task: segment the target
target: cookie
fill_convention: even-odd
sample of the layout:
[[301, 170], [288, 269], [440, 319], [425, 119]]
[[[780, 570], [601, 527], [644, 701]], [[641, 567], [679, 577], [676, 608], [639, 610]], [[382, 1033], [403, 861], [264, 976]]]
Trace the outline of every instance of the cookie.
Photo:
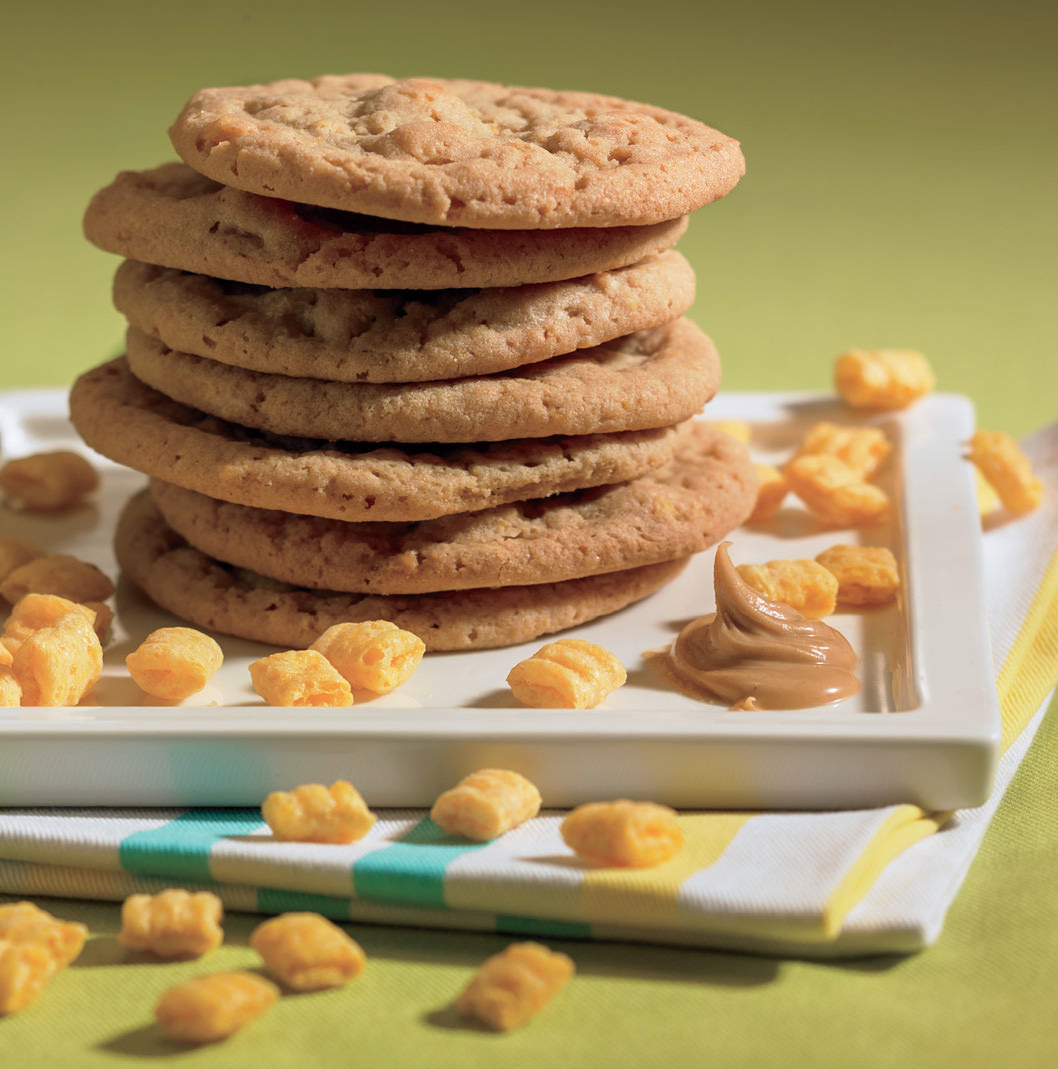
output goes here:
[[150, 495], [168, 525], [191, 545], [210, 556], [278, 580], [311, 588], [391, 595], [560, 581], [685, 557], [717, 542], [747, 517], [755, 502], [756, 478], [745, 447], [701, 421], [694, 421], [675, 461], [657, 473], [629, 482], [414, 524], [350, 523], [232, 505], [153, 479]]
[[627, 336], [612, 343], [498, 374], [432, 382], [395, 384], [342, 383], [253, 372], [171, 349], [132, 327], [126, 336], [129, 369], [142, 381], [177, 401], [197, 406], [221, 419], [275, 434], [375, 442], [476, 442], [564, 435], [607, 433], [671, 425], [695, 415], [714, 395], [720, 383], [720, 361], [711, 340], [691, 321], [683, 318], [665, 326]]
[[391, 446], [376, 448], [357, 443], [278, 439], [229, 424], [174, 401], [140, 383], [129, 371], [123, 357], [83, 373], [71, 388], [69, 415], [87, 445], [116, 462], [212, 497], [246, 505], [353, 521], [415, 521], [634, 478], [662, 466], [673, 457], [680, 431], [670, 427], [617, 434], [553, 438], [409, 450]]
[[502, 229], [647, 225], [684, 215], [730, 192], [745, 170], [737, 141], [699, 122], [660, 108], [599, 94], [516, 87], [469, 80], [411, 78], [398, 80], [375, 74], [353, 74], [239, 87], [204, 89], [190, 99], [168, 132], [175, 150], [190, 166], [219, 182], [258, 194], [418, 223]]
[[322, 593], [275, 583], [241, 570], [225, 567], [187, 544], [165, 524], [145, 490], [130, 500], [118, 521], [114, 550], [124, 574], [158, 605], [198, 627], [286, 648], [306, 648], [329, 626], [339, 622], [387, 619], [421, 637], [430, 651], [480, 649], [516, 644], [584, 623], [627, 606], [658, 590], [678, 574], [686, 561], [680, 560], [563, 582], [435, 594], [392, 596]]
[[132, 261], [122, 263], [114, 279], [114, 303], [133, 325], [168, 347], [254, 371], [337, 381], [390, 383], [450, 379], [505, 370], [597, 345], [680, 318], [693, 302], [696, 282], [691, 267], [677, 251], [669, 251], [635, 265], [565, 281], [505, 288], [409, 291], [253, 287]]
[[672, 247], [688, 228], [686, 216], [647, 226], [545, 230], [480, 231], [462, 228], [436, 229], [313, 207], [248, 193], [218, 184], [179, 162], [140, 172], [124, 172], [92, 198], [83, 220], [85, 236], [99, 248], [139, 261], [257, 285], [353, 289], [495, 287], [555, 281], [625, 266]]

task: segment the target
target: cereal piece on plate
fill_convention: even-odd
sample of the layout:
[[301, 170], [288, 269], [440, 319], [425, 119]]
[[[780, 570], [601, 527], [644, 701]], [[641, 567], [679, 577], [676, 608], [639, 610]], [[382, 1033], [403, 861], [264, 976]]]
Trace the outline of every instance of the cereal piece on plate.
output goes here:
[[31, 1004], [39, 995], [58, 970], [57, 963], [42, 944], [12, 942], [0, 935], [0, 1016], [17, 1013]]
[[83, 948], [88, 930], [82, 923], [61, 920], [27, 900], [0, 906], [0, 939], [18, 944], [43, 946], [58, 968], [65, 967], [77, 958]]
[[341, 928], [318, 913], [306, 912], [292, 912], [275, 917], [262, 923], [251, 934], [250, 945], [260, 954], [269, 973], [288, 988], [299, 991], [309, 991], [340, 987], [359, 976], [365, 967], [366, 959], [362, 947]]
[[829, 422], [820, 422], [811, 427], [800, 443], [796, 455], [830, 454], [839, 458], [851, 467], [861, 479], [868, 480], [878, 469], [891, 451], [891, 445], [882, 429], [869, 426], [844, 426]]
[[25, 639], [14, 653], [12, 670], [22, 689], [22, 706], [76, 706], [100, 677], [102, 672], [102, 647], [92, 625], [83, 614], [70, 613], [61, 617], [55, 624], [33, 632]]
[[825, 522], [838, 526], [865, 526], [888, 519], [890, 509], [889, 498], [882, 489], [864, 481], [844, 461], [828, 454], [813, 454], [794, 458], [786, 465], [784, 472], [790, 487], [816, 516]]
[[1043, 500], [1043, 483], [1036, 475], [1029, 460], [1013, 437], [1005, 432], [989, 431], [976, 431], [970, 442], [970, 459], [988, 482], [995, 490], [1003, 506], [1014, 516], [1024, 515], [1038, 507]]
[[815, 560], [835, 576], [838, 585], [837, 594], [837, 604], [845, 606], [875, 606], [887, 604], [895, 600], [900, 584], [899, 570], [895, 556], [888, 548], [851, 545], [835, 545], [818, 554]]
[[837, 391], [844, 401], [852, 407], [880, 410], [892, 410], [904, 408], [932, 391], [935, 384], [935, 375], [927, 359], [917, 351], [892, 349], [870, 350], [853, 349], [839, 356], [835, 364], [835, 382]]
[[353, 704], [350, 684], [322, 654], [315, 650], [292, 650], [273, 654], [253, 662], [249, 667], [254, 690], [268, 705], [283, 707], [345, 707]]
[[223, 660], [223, 653], [218, 643], [208, 635], [194, 629], [185, 627], [168, 627], [155, 630], [125, 659], [130, 675], [140, 688], [152, 696], [166, 700], [179, 701], [201, 691], [219, 669]]
[[263, 817], [277, 839], [285, 841], [306, 841], [324, 843], [349, 843], [363, 838], [375, 823], [377, 817], [368, 808], [358, 791], [349, 782], [338, 780], [328, 788], [320, 784], [302, 785], [289, 792], [277, 791], [269, 794], [262, 805]]
[[80, 613], [94, 626], [98, 609], [52, 594], [29, 593], [23, 596], [15, 604], [4, 625], [0, 642], [12, 653], [34, 632], [53, 625], [62, 617], [71, 613]]
[[64, 553], [39, 557], [12, 570], [0, 584], [0, 595], [13, 603], [29, 593], [55, 594], [76, 602], [102, 601], [114, 593], [114, 584], [101, 570], [94, 565]]
[[30, 509], [42, 511], [63, 511], [78, 507], [87, 495], [95, 491], [99, 485], [99, 476], [93, 466], [82, 456], [71, 451], [59, 450], [11, 460], [0, 469], [0, 488], [9, 499]]
[[475, 841], [488, 841], [494, 839], [535, 816], [541, 807], [541, 794], [533, 783], [517, 772], [498, 769], [482, 769], [468, 775], [455, 786], [439, 795], [431, 810], [431, 819], [450, 835], [459, 835]]
[[652, 867], [670, 859], [682, 849], [684, 841], [675, 810], [657, 803], [623, 800], [589, 803], [577, 807], [562, 821], [561, 832], [564, 841], [578, 855], [599, 865], [629, 867]]
[[507, 677], [507, 681], [516, 698], [526, 706], [541, 708], [593, 708], [626, 682], [627, 675], [623, 665], [612, 653], [597, 645], [581, 639], [567, 638], [545, 645], [531, 657], [516, 664]]
[[1, 583], [12, 570], [47, 554], [45, 550], [33, 544], [17, 539], [0, 535], [0, 581]]
[[[11, 668], [0, 660], [0, 708], [18, 708], [21, 704], [21, 687]], [[6, 648], [0, 645], [0, 659], [6, 652]]]
[[426, 645], [418, 636], [384, 620], [355, 623], [339, 623], [327, 628], [309, 648], [319, 652], [344, 676], [352, 688], [382, 694], [391, 691], [409, 679], [422, 659]]
[[737, 571], [747, 584], [769, 600], [786, 604], [808, 619], [821, 619], [834, 611], [839, 587], [838, 579], [821, 564], [811, 560], [773, 560], [762, 565], [744, 564], [738, 566]]
[[748, 521], [749, 523], [764, 522], [772, 518], [778, 510], [789, 489], [783, 473], [777, 468], [769, 464], [757, 463], [754, 466], [756, 471], [758, 484], [756, 503]]
[[192, 1043], [209, 1043], [227, 1038], [258, 1017], [278, 999], [279, 991], [275, 984], [258, 974], [246, 971], [218, 972], [192, 979], [167, 990], [156, 1006], [155, 1019], [170, 1038]]
[[149, 952], [162, 959], [197, 958], [216, 948], [224, 939], [220, 923], [223, 915], [222, 901], [212, 892], [191, 892], [173, 887], [153, 895], [144, 893], [132, 894], [124, 900], [121, 912], [122, 926], [117, 942], [130, 949]]
[[552, 951], [536, 942], [523, 942], [510, 945], [503, 951], [486, 959], [456, 1001], [458, 1011], [497, 1031], [507, 1031], [524, 1025], [552, 999], [573, 976], [575, 969], [573, 961], [565, 954]]

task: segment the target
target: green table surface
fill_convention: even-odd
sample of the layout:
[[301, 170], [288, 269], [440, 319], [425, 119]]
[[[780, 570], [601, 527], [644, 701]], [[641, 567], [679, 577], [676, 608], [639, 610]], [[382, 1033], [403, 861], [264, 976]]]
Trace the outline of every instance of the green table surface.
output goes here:
[[[122, 169], [144, 169], [173, 157], [165, 131], [188, 95], [203, 86], [352, 71], [458, 76], [613, 93], [686, 112], [742, 139], [749, 172], [732, 196], [697, 213], [681, 246], [699, 276], [694, 318], [717, 340], [729, 390], [829, 390], [833, 357], [848, 347], [914, 347], [930, 356], [942, 389], [973, 397], [980, 425], [1024, 435], [1058, 416], [1056, 333], [1058, 14], [1038, 0], [950, 4], [752, 0], [724, 5], [698, 0], [583, 5], [543, 0], [518, 8], [468, 3], [340, 5], [321, 0], [156, 4], [101, 0], [98, 4], [40, 2], [5, 13], [0, 38], [0, 83], [5, 104], [0, 192], [5, 206], [0, 285], [0, 389], [59, 385], [121, 350], [122, 322], [108, 301], [115, 260], [84, 242], [79, 221], [89, 197]], [[503, 1038], [461, 1028], [447, 1006], [479, 960], [503, 945], [492, 936], [355, 926], [372, 963], [362, 979], [345, 991], [290, 999], [227, 1045], [194, 1051], [169, 1046], [150, 1026], [150, 1010], [162, 989], [193, 966], [128, 965], [116, 943], [117, 907], [51, 902], [51, 909], [90, 924], [93, 936], [83, 956], [29, 1012], [0, 1021], [0, 1067], [184, 1064], [199, 1066], [520, 1065], [1049, 1066], [1058, 1063], [1058, 896], [1057, 719], [1053, 707], [969, 874], [938, 945], [916, 956], [826, 964], [628, 945], [565, 944], [579, 966], [577, 981], [526, 1030]], [[248, 965], [251, 918], [234, 916], [216, 965]]]

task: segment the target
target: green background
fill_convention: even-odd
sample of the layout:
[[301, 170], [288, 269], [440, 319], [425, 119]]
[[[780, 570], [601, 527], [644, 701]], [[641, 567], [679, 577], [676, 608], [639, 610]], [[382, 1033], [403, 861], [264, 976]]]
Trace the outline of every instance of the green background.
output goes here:
[[[165, 130], [191, 92], [204, 86], [353, 71], [462, 76], [611, 93], [687, 112], [743, 140], [749, 172], [732, 196], [698, 213], [680, 247], [698, 271], [699, 296], [692, 316], [718, 340], [728, 389], [829, 389], [833, 357], [847, 347], [907, 346], [928, 354], [943, 389], [973, 396], [981, 425], [1027, 434], [1058, 415], [1058, 365], [1054, 357], [1058, 73], [1058, 19], [1041, 0], [953, 3], [708, 2], [471, 4], [184, 1], [179, 4], [115, 2], [21, 4], [0, 26], [0, 87], [4, 104], [0, 196], [5, 207], [0, 304], [4, 334], [0, 388], [68, 384], [77, 373], [121, 350], [122, 323], [108, 302], [115, 259], [85, 244], [79, 222], [90, 196], [120, 170], [147, 168], [172, 157]], [[500, 1038], [459, 1030], [444, 1008], [478, 961], [501, 944], [490, 936], [356, 928], [373, 964], [355, 991], [292, 999], [226, 1047], [185, 1053], [167, 1046], [146, 1025], [156, 996], [181, 967], [121, 966], [115, 908], [54, 905], [62, 915], [85, 917], [96, 935], [83, 958], [32, 1011], [0, 1023], [0, 1065], [16, 1067], [158, 1064], [307, 1066], [508, 1064], [941, 1066], [1052, 1066], [1058, 1057], [1054, 965], [1058, 957], [1058, 820], [1038, 803], [1053, 788], [1058, 739], [1052, 715], [990, 833], [937, 947], [911, 959], [823, 965], [667, 949], [573, 945], [581, 975], [562, 1000], [522, 1034]], [[249, 963], [247, 918], [233, 918], [218, 964]]]

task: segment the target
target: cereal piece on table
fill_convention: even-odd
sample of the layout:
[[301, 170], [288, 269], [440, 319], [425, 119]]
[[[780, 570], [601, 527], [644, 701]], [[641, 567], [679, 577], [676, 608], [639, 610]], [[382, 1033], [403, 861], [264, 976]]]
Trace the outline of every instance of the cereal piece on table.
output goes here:
[[377, 620], [357, 623], [341, 623], [333, 625], [323, 632], [309, 648], [321, 653], [345, 678], [352, 688], [380, 694], [388, 693], [409, 679], [421, 661], [425, 651], [425, 643], [417, 635], [399, 628], [390, 621]]
[[486, 959], [456, 1001], [458, 1011], [497, 1031], [507, 1031], [524, 1025], [552, 999], [573, 976], [575, 969], [573, 961], [565, 954], [552, 951], [535, 941], [511, 944], [503, 951]]
[[224, 939], [220, 923], [223, 916], [223, 907], [220, 899], [211, 892], [191, 892], [181, 889], [168, 889], [156, 894], [132, 894], [124, 900], [121, 911], [122, 925], [117, 941], [129, 949], [148, 952], [162, 959], [197, 958], [216, 948]]
[[102, 647], [92, 625], [81, 613], [70, 613], [63, 616], [54, 624], [31, 633], [14, 653], [12, 670], [22, 689], [22, 706], [76, 706], [100, 678], [102, 671]]
[[935, 385], [935, 375], [927, 359], [917, 351], [892, 349], [870, 350], [853, 349], [839, 356], [835, 364], [835, 385], [840, 396], [849, 406], [878, 410], [894, 410], [904, 408], [932, 391]]
[[576, 807], [563, 821], [560, 831], [566, 844], [578, 855], [599, 865], [627, 867], [652, 867], [670, 859], [683, 848], [684, 838], [674, 810], [656, 803], [623, 800], [589, 803]]
[[816, 454], [793, 458], [786, 466], [784, 472], [790, 487], [819, 519], [836, 526], [866, 526], [888, 519], [890, 511], [889, 498], [883, 490], [862, 480], [852, 468], [838, 458], [827, 454]]
[[28, 901], [0, 906], [0, 939], [19, 944], [43, 946], [59, 968], [65, 967], [77, 958], [83, 948], [88, 931], [85, 925], [75, 922], [63, 921]]
[[299, 991], [309, 991], [340, 987], [359, 976], [365, 967], [366, 958], [361, 946], [341, 928], [318, 913], [306, 912], [292, 912], [275, 917], [259, 925], [251, 934], [250, 946], [260, 954], [269, 973], [286, 987]]
[[1029, 460], [1013, 437], [1005, 432], [989, 431], [977, 431], [970, 440], [970, 459], [988, 482], [995, 490], [1003, 506], [1014, 516], [1024, 515], [1038, 507], [1043, 499], [1043, 483], [1036, 475]]
[[115, 589], [113, 582], [96, 566], [69, 555], [58, 554], [39, 557], [11, 571], [0, 584], [0, 595], [13, 603], [30, 593], [55, 594], [75, 602], [102, 601], [111, 596]]
[[0, 936], [0, 1016], [14, 1014], [26, 1008], [40, 995], [46, 985], [58, 971], [58, 964], [43, 945], [31, 943], [15, 943]]
[[567, 638], [545, 645], [531, 657], [516, 664], [507, 677], [507, 682], [518, 701], [527, 706], [539, 708], [593, 708], [626, 682], [627, 674], [622, 664], [612, 653], [597, 645], [581, 639]]
[[835, 576], [838, 585], [837, 600], [838, 605], [859, 607], [885, 605], [895, 600], [900, 584], [899, 570], [895, 556], [888, 548], [850, 545], [835, 545], [817, 555], [815, 560]]
[[828, 422], [820, 422], [811, 427], [798, 445], [797, 456], [824, 454], [836, 456], [854, 470], [861, 479], [868, 480], [879, 468], [891, 451], [891, 445], [881, 428], [866, 426], [845, 426]]
[[0, 470], [0, 488], [9, 499], [30, 509], [42, 511], [62, 511], [78, 507], [87, 495], [95, 491], [99, 485], [99, 476], [94, 468], [83, 456], [70, 451], [61, 450], [37, 454], [9, 461]]
[[125, 659], [130, 675], [140, 688], [152, 696], [166, 700], [179, 701], [201, 691], [222, 665], [223, 653], [218, 643], [208, 635], [189, 627], [169, 627], [155, 630]]
[[279, 998], [279, 989], [268, 979], [247, 971], [217, 972], [187, 981], [167, 990], [156, 1006], [155, 1019], [170, 1038], [192, 1043], [211, 1043], [227, 1038], [257, 1018]]
[[834, 611], [839, 587], [838, 579], [821, 564], [811, 560], [773, 560], [762, 565], [744, 564], [738, 566], [737, 571], [745, 582], [767, 599], [788, 605], [807, 619], [821, 619]]
[[270, 705], [281, 707], [346, 707], [354, 704], [349, 683], [322, 654], [314, 650], [295, 650], [276, 653], [253, 662], [249, 667], [254, 690]]
[[277, 839], [285, 841], [304, 841], [324, 843], [349, 843], [363, 838], [375, 823], [377, 817], [367, 807], [359, 792], [349, 782], [338, 780], [328, 788], [320, 784], [305, 784], [289, 792], [277, 791], [269, 794], [262, 805], [263, 817]]
[[466, 776], [454, 787], [442, 793], [431, 808], [431, 819], [450, 835], [459, 835], [475, 841], [492, 840], [535, 816], [539, 811], [541, 804], [540, 792], [533, 783], [517, 772], [497, 769], [483, 769]]
[[33, 560], [46, 555], [46, 551], [35, 545], [21, 540], [0, 535], [0, 583], [13, 570]]
[[755, 467], [757, 476], [758, 488], [755, 506], [747, 522], [765, 522], [774, 516], [784, 500], [789, 489], [784, 475], [779, 469], [771, 465], [756, 462]]

